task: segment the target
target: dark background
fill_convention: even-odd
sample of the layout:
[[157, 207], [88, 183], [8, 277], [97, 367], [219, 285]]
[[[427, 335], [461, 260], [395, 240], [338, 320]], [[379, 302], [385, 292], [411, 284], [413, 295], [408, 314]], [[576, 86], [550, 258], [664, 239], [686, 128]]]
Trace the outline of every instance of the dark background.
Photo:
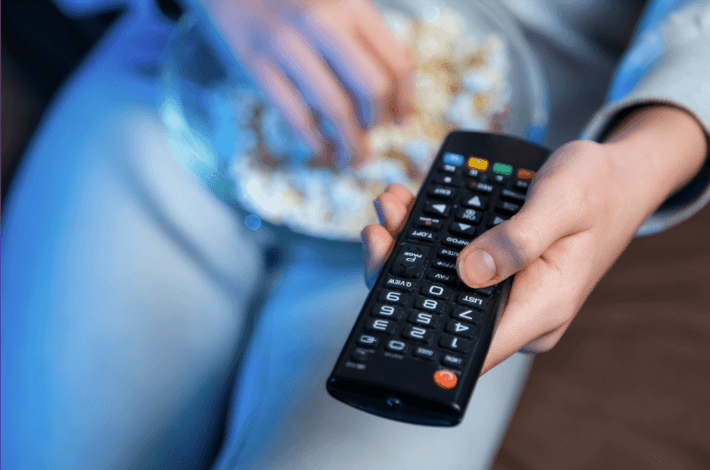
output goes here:
[[[661, 234], [634, 240], [609, 273], [600, 282], [558, 345], [550, 352], [538, 356], [520, 402], [493, 469], [497, 470], [520, 469], [710, 469], [710, 207], [706, 207], [695, 218]], [[2, 6], [2, 194], [4, 198], [15, 167], [47, 104], [68, 74], [75, 69], [91, 47], [121, 14], [118, 10], [82, 20], [67, 19], [47, 0], [4, 0]], [[169, 0], [159, 2], [163, 11], [173, 18], [178, 11]]]

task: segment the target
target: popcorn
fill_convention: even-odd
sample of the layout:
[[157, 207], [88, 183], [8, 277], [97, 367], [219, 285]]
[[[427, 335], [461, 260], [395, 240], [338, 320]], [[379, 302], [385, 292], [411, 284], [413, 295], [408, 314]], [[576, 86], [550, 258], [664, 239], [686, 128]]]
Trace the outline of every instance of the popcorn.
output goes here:
[[465, 19], [452, 10], [432, 3], [416, 19], [394, 10], [382, 11], [383, 20], [394, 36], [409, 47], [417, 63], [416, 85], [416, 109], [406, 128], [380, 125], [370, 130], [371, 147], [375, 155], [375, 161], [359, 169], [348, 169], [338, 172], [321, 164], [310, 163], [306, 148], [280, 119], [276, 110], [262, 101], [254, 90], [245, 87], [229, 96], [237, 129], [237, 149], [232, 162], [236, 196], [243, 206], [271, 223], [285, 225], [295, 231], [320, 237], [343, 240], [359, 240], [362, 227], [377, 220], [371, 201], [390, 184], [399, 183], [416, 192], [445, 136], [456, 129], [501, 131], [509, 110], [513, 90], [509, 78], [511, 66], [506, 44], [500, 37], [472, 29]]

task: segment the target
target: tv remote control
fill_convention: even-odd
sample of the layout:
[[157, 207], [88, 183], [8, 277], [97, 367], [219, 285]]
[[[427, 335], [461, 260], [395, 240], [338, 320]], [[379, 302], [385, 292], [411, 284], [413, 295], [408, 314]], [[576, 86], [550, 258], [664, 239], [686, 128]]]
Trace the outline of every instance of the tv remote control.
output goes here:
[[370, 293], [327, 382], [327, 390], [335, 398], [362, 410], [394, 420], [425, 425], [452, 426], [460, 423], [475, 386], [500, 314], [504, 309], [512, 277], [494, 286], [481, 289], [471, 289], [458, 279], [455, 266], [458, 253], [479, 234], [513, 216], [524, 202], [531, 180], [550, 153], [547, 149], [513, 137], [485, 133], [458, 131], [450, 134], [443, 144], [420, 190], [404, 228], [398, 236], [392, 253]]

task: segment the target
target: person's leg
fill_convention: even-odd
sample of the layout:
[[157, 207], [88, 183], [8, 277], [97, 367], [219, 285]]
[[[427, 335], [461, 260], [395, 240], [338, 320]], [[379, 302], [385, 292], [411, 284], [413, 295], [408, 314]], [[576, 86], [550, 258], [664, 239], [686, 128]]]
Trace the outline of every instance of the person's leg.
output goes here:
[[3, 211], [2, 248], [2, 468], [198, 468], [205, 465], [216, 445], [234, 359], [243, 332], [245, 317], [263, 270], [257, 248], [230, 210], [180, 168], [169, 151], [166, 135], [155, 110], [155, 82], [138, 71], [133, 77], [122, 62], [134, 52], [146, 60], [145, 44], [156, 46], [166, 38], [164, 32], [144, 29], [142, 39], [127, 37], [118, 28], [61, 94], [33, 142]]

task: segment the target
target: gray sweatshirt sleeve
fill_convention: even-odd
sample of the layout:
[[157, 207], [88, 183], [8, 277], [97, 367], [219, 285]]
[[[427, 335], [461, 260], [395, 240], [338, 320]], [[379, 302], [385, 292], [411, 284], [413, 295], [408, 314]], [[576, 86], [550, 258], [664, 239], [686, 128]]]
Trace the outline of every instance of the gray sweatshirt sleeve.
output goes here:
[[[703, 128], [710, 144], [710, 1], [696, 2], [673, 13], [665, 20], [658, 31], [660, 41], [655, 42], [664, 49], [653, 65], [628, 93], [620, 99], [612, 101], [598, 111], [582, 134], [582, 138], [599, 141], [629, 113], [641, 106], [662, 103], [679, 107], [694, 117]], [[710, 159], [706, 158], [704, 166], [691, 182], [664, 202], [661, 206], [637, 231], [637, 236], [653, 234], [674, 226], [691, 217], [710, 201]]]

